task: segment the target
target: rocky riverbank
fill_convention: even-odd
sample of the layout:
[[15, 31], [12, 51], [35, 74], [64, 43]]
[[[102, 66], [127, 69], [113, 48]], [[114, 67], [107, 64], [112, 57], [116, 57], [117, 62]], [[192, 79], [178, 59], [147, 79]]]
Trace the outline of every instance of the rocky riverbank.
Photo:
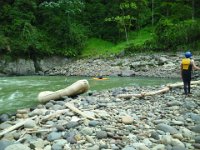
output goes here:
[[[4, 60], [0, 60], [0, 72], [1, 76], [16, 75], [54, 75], [77, 76], [95, 76], [99, 75], [108, 76], [141, 76], [164, 77], [168, 77], [172, 78], [176, 77], [180, 77], [180, 73], [179, 68], [180, 61], [183, 56], [182, 54], [172, 55], [155, 54], [151, 55], [140, 55], [138, 54], [131, 57], [124, 57], [118, 58], [114, 57], [108, 58], [98, 58], [78, 59], [78, 60], [63, 58], [56, 57], [40, 59], [34, 61], [30, 60], [19, 59], [15, 61], [11, 62]], [[198, 58], [200, 57], [195, 57]]]
[[86, 59], [82, 59], [69, 62], [64, 65], [60, 66], [56, 66], [47, 70], [43, 71], [45, 73], [43, 74], [52, 75], [56, 75], [77, 76], [96, 76], [100, 75], [105, 76], [141, 76], [158, 77], [162, 77], [175, 78], [180, 77], [179, 64], [180, 64], [181, 56], [175, 55], [148, 55], [144, 56], [138, 55], [134, 55], [136, 56], [121, 58], [115, 58], [115, 57], [107, 59], [100, 58]]
[[[200, 87], [192, 88], [193, 95], [186, 97], [182, 94], [182, 88], [176, 88], [164, 94], [157, 95], [140, 98], [136, 98], [124, 99], [118, 98], [118, 94], [138, 93], [146, 91], [155, 91], [162, 87], [135, 87], [111, 89], [111, 90], [99, 92], [90, 92], [85, 96], [80, 95], [80, 96], [73, 98], [67, 98], [61, 101], [51, 101], [43, 105], [38, 105], [37, 108], [31, 109], [18, 110], [16, 116], [13, 116], [6, 121], [6, 117], [4, 116], [5, 122], [0, 124], [1, 133], [10, 127], [20, 123], [22, 119], [31, 118], [28, 121], [18, 128], [3, 135], [0, 141], [0, 149], [11, 150], [29, 150], [31, 149], [40, 150], [97, 150], [101, 149], [108, 150], [138, 150], [192, 150], [200, 148], [200, 106], [199, 95]], [[74, 112], [65, 105], [70, 102], [74, 104], [74, 106], [89, 116], [95, 119], [88, 119]], [[1, 120], [4, 118], [1, 115]]]
[[[76, 150], [155, 150], [191, 150], [200, 149], [200, 86], [192, 86], [192, 95], [188, 96], [182, 95], [183, 91], [182, 87], [172, 89], [167, 93], [148, 96], [138, 98], [134, 97], [126, 99], [118, 97], [121, 94], [135, 94], [144, 92], [155, 91], [164, 88], [159, 86], [143, 87], [136, 87], [118, 88], [102, 91], [90, 91], [85, 95], [81, 95], [72, 98], [66, 97], [65, 99], [56, 101], [52, 100], [45, 104], [41, 104], [34, 108], [30, 108], [18, 110], [16, 114], [10, 117], [5, 114], [1, 115], [0, 133], [1, 137], [0, 144], [0, 150]], [[130, 76], [130, 71], [132, 75], [140, 75], [166, 77], [179, 76], [179, 66], [180, 58], [176, 56], [164, 56], [155, 59], [158, 56], [139, 56], [134, 59], [128, 58], [105, 61], [101, 59], [81, 60], [76, 60], [76, 65], [68, 63], [61, 67], [54, 67], [54, 69], [50, 69], [45, 73], [55, 75], [57, 74], [70, 75], [95, 75], [95, 70], [100, 69], [102, 75], [113, 75]], [[72, 102], [74, 106], [89, 117], [85, 117], [75, 112], [66, 105]], [[12, 129], [7, 133], [8, 129]]]
[[[180, 62], [183, 57], [183, 54], [170, 54], [166, 55], [162, 54], [143, 55], [135, 54], [134, 56], [128, 57], [124, 57], [116, 58], [118, 57], [104, 58], [96, 58], [80, 59], [76, 60], [72, 59], [56, 57], [40, 59], [34, 61], [32, 60], [19, 59], [12, 62], [8, 62], [4, 60], [0, 60], [0, 76], [21, 75], [49, 75], [53, 76], [57, 75], [72, 76], [92, 76], [92, 77], [101, 75], [104, 76], [138, 76], [159, 77], [176, 78], [180, 78]], [[200, 65], [200, 56], [195, 56], [195, 60], [198, 60], [196, 65]], [[199, 76], [197, 73], [195, 76]]]

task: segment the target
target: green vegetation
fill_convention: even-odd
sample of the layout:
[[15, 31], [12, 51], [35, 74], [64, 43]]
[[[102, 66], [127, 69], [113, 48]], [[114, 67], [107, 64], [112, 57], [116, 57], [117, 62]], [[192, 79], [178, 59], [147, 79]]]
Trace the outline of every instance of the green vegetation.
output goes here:
[[107, 1], [103, 0], [47, 0], [10, 0], [8, 1], [0, 1], [0, 55], [13, 58], [17, 58], [22, 57], [34, 60], [41, 57], [57, 55], [71, 57], [76, 57], [107, 56], [114, 55], [119, 56], [120, 54], [129, 55], [140, 52], [150, 52], [154, 51], [161, 52], [169, 52], [184, 51], [187, 49], [197, 52], [200, 47], [200, 1], [194, 0], [170, 0], [165, 1], [161, 0], [120, 0], [122, 1], [111, 0]]
[[111, 42], [106, 41], [101, 39], [94, 38], [88, 39], [86, 45], [82, 52], [81, 57], [101, 56], [105, 56], [106, 57], [112, 55], [118, 55], [125, 50], [129, 46], [134, 44], [134, 45], [139, 47], [145, 44], [145, 42], [153, 39], [153, 28], [144, 28], [144, 29], [130, 33], [129, 37], [129, 41], [120, 42], [116, 44], [114, 44]]
[[82, 52], [81, 56], [84, 57], [97, 56], [101, 56], [101, 55], [103, 56], [108, 54], [106, 53], [113, 53], [110, 51], [113, 46], [114, 48], [114, 44], [111, 42], [105, 41], [101, 39], [94, 38], [90, 38], [92, 39], [87, 40], [86, 45]]

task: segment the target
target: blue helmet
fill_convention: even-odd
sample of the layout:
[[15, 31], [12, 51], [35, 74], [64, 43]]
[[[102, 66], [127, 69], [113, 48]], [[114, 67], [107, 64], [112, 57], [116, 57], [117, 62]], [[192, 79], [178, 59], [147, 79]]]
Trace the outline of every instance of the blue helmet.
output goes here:
[[192, 57], [192, 53], [188, 51], [185, 53], [185, 57], [187, 58], [191, 58]]

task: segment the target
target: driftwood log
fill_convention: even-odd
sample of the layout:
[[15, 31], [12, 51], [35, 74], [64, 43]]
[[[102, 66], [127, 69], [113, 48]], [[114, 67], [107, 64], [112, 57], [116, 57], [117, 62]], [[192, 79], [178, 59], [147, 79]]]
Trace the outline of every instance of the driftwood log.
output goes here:
[[83, 112], [77, 108], [71, 103], [66, 103], [65, 105], [71, 110], [74, 112], [79, 114], [85, 118], [92, 119], [92, 120], [96, 119], [92, 117]]
[[53, 113], [46, 116], [42, 118], [42, 121], [45, 121], [50, 120], [59, 116], [67, 112], [69, 110], [63, 109], [65, 110], [58, 110], [54, 112]]
[[84, 79], [85, 80], [79, 80], [71, 85], [63, 89], [55, 91], [44, 91], [39, 93], [38, 96], [38, 101], [42, 103], [49, 102], [47, 101], [53, 100], [57, 100], [65, 97], [66, 96], [74, 96], [87, 92], [89, 88], [89, 83], [88, 81]]
[[[139, 98], [147, 96], [151, 96], [153, 95], [165, 93], [169, 91], [169, 90], [173, 88], [182, 87], [183, 85], [183, 83], [181, 82], [177, 82], [179, 83], [169, 84], [167, 85], [161, 89], [156, 91], [146, 92], [142, 92], [139, 94], [121, 94], [117, 96], [120, 98], [128, 99], [134, 97]], [[200, 80], [196, 81], [192, 81], [191, 84], [191, 85], [195, 85], [200, 84]]]
[[7, 128], [0, 133], [0, 137], [6, 134], [7, 133], [12, 131], [22, 126], [28, 121], [37, 117], [35, 115], [34, 117], [25, 119], [26, 120], [21, 121], [14, 125], [8, 128]]

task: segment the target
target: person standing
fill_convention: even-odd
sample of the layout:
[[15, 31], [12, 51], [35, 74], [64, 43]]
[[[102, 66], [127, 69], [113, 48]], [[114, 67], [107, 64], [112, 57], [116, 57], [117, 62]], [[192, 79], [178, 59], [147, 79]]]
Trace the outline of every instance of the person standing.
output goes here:
[[185, 58], [182, 59], [181, 64], [181, 75], [183, 83], [184, 90], [184, 94], [186, 95], [191, 94], [190, 88], [192, 72], [193, 69], [200, 70], [200, 68], [196, 66], [194, 60], [192, 58], [192, 53], [189, 51], [188, 50], [185, 54]]

